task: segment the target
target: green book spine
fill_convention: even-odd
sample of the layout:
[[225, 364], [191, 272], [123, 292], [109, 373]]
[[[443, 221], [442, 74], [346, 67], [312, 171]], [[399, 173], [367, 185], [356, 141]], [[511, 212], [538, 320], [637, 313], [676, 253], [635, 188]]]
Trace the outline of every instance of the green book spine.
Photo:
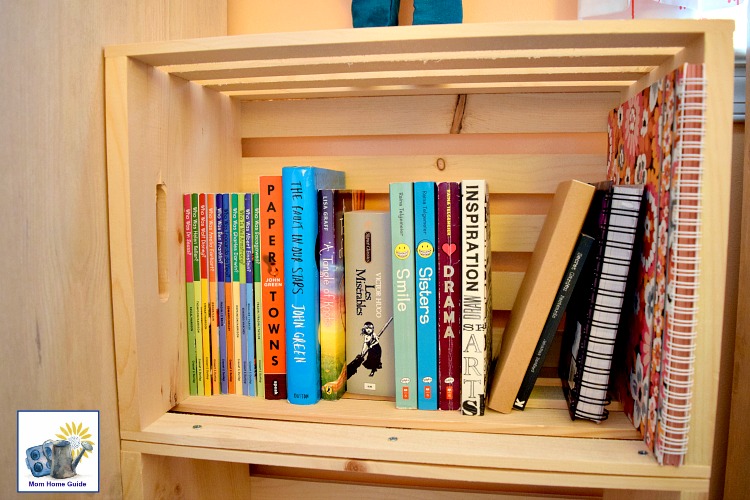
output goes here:
[[396, 401], [396, 408], [417, 409], [417, 352], [416, 329], [415, 284], [413, 183], [409, 182], [390, 183], [390, 199], [393, 289]]
[[262, 313], [261, 286], [261, 258], [260, 247], [261, 235], [259, 193], [252, 193], [252, 200], [253, 228], [253, 273], [254, 285], [255, 325], [256, 373], [257, 381], [256, 396], [263, 398], [265, 385], [264, 374]]
[[187, 333], [189, 389], [191, 395], [198, 395], [197, 381], [196, 338], [196, 324], [193, 277], [193, 240], [192, 217], [192, 198], [190, 194], [183, 194], [183, 201], [185, 258], [186, 309], [186, 313]]

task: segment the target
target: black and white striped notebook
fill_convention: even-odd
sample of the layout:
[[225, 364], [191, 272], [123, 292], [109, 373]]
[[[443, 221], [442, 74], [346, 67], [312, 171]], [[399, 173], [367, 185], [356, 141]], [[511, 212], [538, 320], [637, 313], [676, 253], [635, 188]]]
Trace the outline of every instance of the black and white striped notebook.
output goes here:
[[614, 347], [627, 292], [632, 285], [632, 276], [634, 250], [643, 221], [643, 185], [614, 185], [610, 182], [599, 183], [584, 224], [583, 232], [595, 236], [596, 240], [572, 296], [566, 312], [567, 317], [559, 367], [559, 373], [572, 419], [586, 419], [598, 422], [607, 419], [608, 390]]

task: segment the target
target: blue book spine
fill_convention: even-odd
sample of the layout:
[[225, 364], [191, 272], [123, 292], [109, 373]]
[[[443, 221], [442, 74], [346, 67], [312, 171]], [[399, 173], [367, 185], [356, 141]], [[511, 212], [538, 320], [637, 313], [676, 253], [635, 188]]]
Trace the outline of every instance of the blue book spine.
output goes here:
[[343, 172], [311, 167], [282, 167], [282, 199], [285, 288], [287, 376], [287, 400], [294, 404], [314, 404], [321, 399], [319, 324], [319, 272], [317, 260], [318, 212], [318, 190], [324, 188], [333, 189], [344, 189], [345, 179]]
[[256, 371], [255, 325], [254, 312], [255, 307], [254, 296], [253, 247], [253, 213], [252, 194], [246, 193], [244, 196], [245, 200], [244, 209], [244, 221], [245, 229], [244, 238], [245, 260], [245, 280], [243, 284], [245, 288], [245, 307], [246, 314], [243, 319], [247, 334], [246, 357], [248, 361], [248, 394], [251, 396], [257, 396]]
[[414, 212], [416, 288], [417, 298], [417, 386], [418, 390], [417, 399], [418, 409], [437, 410], [438, 405], [437, 366], [437, 289], [436, 246], [436, 212], [435, 208], [436, 186], [435, 182], [414, 182]]
[[224, 233], [224, 213], [223, 194], [216, 194], [216, 217], [217, 247], [216, 255], [217, 257], [217, 284], [218, 300], [217, 307], [219, 331], [220, 382], [221, 386], [220, 390], [222, 394], [228, 393], [227, 362], [226, 339], [226, 306], [224, 282], [225, 278], [225, 256], [223, 251], [225, 238]]
[[393, 290], [395, 371], [396, 397], [396, 408], [417, 409], [417, 351], [416, 328], [414, 238], [414, 213], [413, 184], [409, 182], [391, 183], [389, 188], [390, 200]]

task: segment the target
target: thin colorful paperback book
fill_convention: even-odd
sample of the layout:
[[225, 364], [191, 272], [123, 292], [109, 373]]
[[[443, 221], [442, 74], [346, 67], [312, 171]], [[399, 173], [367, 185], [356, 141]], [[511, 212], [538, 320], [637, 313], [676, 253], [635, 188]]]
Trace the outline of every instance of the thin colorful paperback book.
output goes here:
[[234, 338], [233, 301], [236, 300], [233, 292], [232, 281], [232, 251], [231, 218], [231, 199], [229, 193], [223, 193], [223, 202], [224, 210], [223, 215], [224, 245], [224, 260], [225, 264], [224, 268], [225, 306], [225, 328], [228, 394], [235, 394]]
[[204, 193], [199, 193], [199, 218], [200, 272], [201, 294], [201, 326], [203, 350], [203, 369], [204, 391], [204, 395], [211, 395], [211, 378], [210, 369], [211, 363], [210, 340], [209, 284], [208, 273], [208, 214], [207, 195]]
[[228, 394], [228, 374], [227, 357], [226, 334], [226, 311], [225, 268], [226, 264], [224, 246], [225, 246], [224, 225], [224, 198], [223, 194], [216, 194], [216, 254], [217, 300], [218, 340], [219, 362], [219, 376], [220, 394]]
[[197, 387], [198, 395], [205, 395], [205, 387], [203, 377], [203, 343], [202, 328], [203, 324], [202, 315], [202, 293], [200, 275], [201, 271], [200, 266], [200, 229], [199, 196], [198, 192], [191, 194], [192, 222], [193, 262], [194, 305], [197, 320], [196, 333], [196, 339]]
[[244, 215], [243, 222], [244, 232], [242, 240], [244, 244], [244, 261], [241, 266], [244, 271], [244, 276], [242, 280], [242, 285], [245, 289], [244, 298], [243, 324], [246, 332], [246, 344], [243, 351], [247, 368], [247, 377], [246, 394], [250, 396], [256, 396], [257, 392], [256, 381], [255, 340], [254, 299], [253, 254], [253, 217], [252, 194], [244, 193]]
[[197, 322], [194, 297], [193, 270], [192, 200], [190, 194], [183, 194], [184, 229], [185, 257], [186, 310], [188, 357], [189, 389], [191, 395], [198, 395], [197, 378], [196, 340]]
[[208, 216], [207, 220], [208, 236], [208, 265], [209, 287], [209, 317], [211, 364], [211, 394], [220, 394], [219, 369], [219, 334], [218, 313], [217, 309], [218, 305], [217, 274], [216, 266], [217, 262], [216, 219], [216, 198], [214, 194], [208, 194], [207, 198]]
[[259, 193], [252, 193], [252, 199], [253, 221], [253, 269], [255, 340], [256, 380], [256, 395], [261, 398], [265, 397], [264, 360], [263, 327], [262, 310], [261, 275], [261, 260], [260, 243], [261, 239]]

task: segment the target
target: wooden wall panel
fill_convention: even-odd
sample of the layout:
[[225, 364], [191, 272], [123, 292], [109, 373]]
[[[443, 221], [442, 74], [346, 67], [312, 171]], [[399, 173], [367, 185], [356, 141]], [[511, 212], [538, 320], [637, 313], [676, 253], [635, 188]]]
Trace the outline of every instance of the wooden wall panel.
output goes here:
[[[0, 209], [4, 222], [0, 240], [3, 249], [0, 270], [4, 282], [0, 296], [5, 313], [1, 323], [4, 342], [0, 376], [0, 398], [7, 406], [0, 419], [9, 443], [16, 444], [16, 409], [100, 409], [100, 444], [96, 449], [101, 459], [101, 492], [108, 498], [122, 497], [110, 286], [105, 149], [103, 46], [107, 44], [226, 34], [226, 1], [122, 0], [48, 2], [50, 1], [3, 2], [0, 18], [0, 66], [0, 89], [6, 98], [0, 110], [3, 134], [0, 138], [0, 168], [4, 177], [0, 187]], [[0, 474], [0, 492], [16, 492], [14, 473]], [[16, 471], [15, 454], [9, 452], [0, 457], [0, 468], [5, 471]]]

